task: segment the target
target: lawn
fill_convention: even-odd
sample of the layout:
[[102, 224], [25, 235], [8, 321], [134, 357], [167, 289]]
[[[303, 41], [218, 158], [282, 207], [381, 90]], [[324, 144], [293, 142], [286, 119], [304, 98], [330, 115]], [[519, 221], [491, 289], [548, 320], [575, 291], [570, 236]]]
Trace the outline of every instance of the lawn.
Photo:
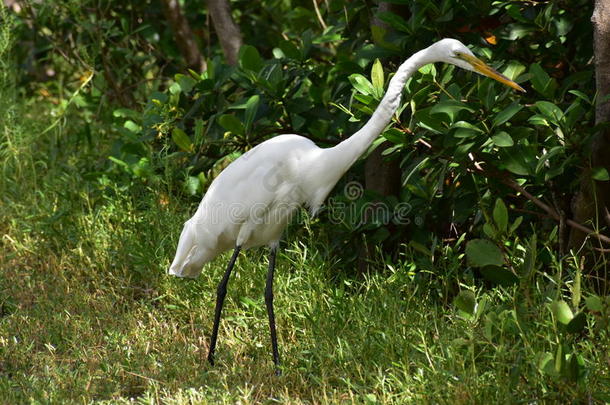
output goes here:
[[[573, 278], [560, 276], [558, 263], [540, 266], [528, 286], [490, 287], [466, 274], [466, 262], [459, 247], [448, 245], [440, 249], [434, 268], [416, 266], [415, 253], [405, 246], [399, 262], [388, 262], [357, 278], [343, 273], [331, 254], [323, 254], [322, 237], [309, 229], [292, 228], [283, 243], [276, 277], [275, 300], [283, 375], [274, 376], [263, 295], [267, 252], [263, 249], [242, 253], [231, 281], [217, 348], [217, 365], [211, 368], [205, 361], [212, 321], [216, 285], [229, 258], [226, 254], [207, 266], [197, 280], [176, 279], [165, 274], [183, 222], [192, 212], [195, 206], [147, 185], [122, 186], [103, 176], [93, 180], [82, 175], [85, 166], [96, 166], [103, 144], [86, 149], [86, 162], [71, 160], [82, 148], [56, 144], [52, 137], [35, 137], [37, 123], [25, 123], [15, 118], [5, 121], [4, 174], [0, 212], [1, 254], [0, 263], [0, 397], [4, 403], [84, 403], [91, 402], [128, 403], [134, 400], [144, 403], [396, 403], [583, 402], [608, 400], [608, 319], [587, 312], [585, 332], [573, 336], [559, 329], [549, 305], [560, 294], [570, 301]], [[454, 299], [460, 290], [472, 291], [477, 306], [469, 312], [460, 310]], [[41, 157], [55, 154], [58, 160], [43, 162]], [[583, 299], [590, 293], [583, 287]]]

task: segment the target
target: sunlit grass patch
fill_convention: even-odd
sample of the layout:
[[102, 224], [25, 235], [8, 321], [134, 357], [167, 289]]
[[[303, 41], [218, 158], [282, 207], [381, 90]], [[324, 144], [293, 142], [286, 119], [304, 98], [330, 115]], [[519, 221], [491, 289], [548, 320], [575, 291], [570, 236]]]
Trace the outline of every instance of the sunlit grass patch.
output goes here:
[[[587, 326], [579, 336], [563, 333], [548, 306], [559, 294], [569, 300], [571, 290], [558, 275], [554, 260], [539, 269], [528, 286], [488, 287], [464, 272], [466, 264], [451, 247], [439, 248], [434, 267], [417, 267], [416, 253], [406, 249], [400, 260], [390, 262], [378, 256], [379, 270], [355, 277], [342, 271], [336, 257], [327, 252], [323, 236], [305, 232], [291, 234], [282, 245], [275, 282], [275, 303], [283, 376], [274, 374], [263, 293], [268, 253], [263, 249], [242, 253], [230, 280], [217, 349], [217, 365], [211, 368], [206, 361], [213, 316], [216, 287], [231, 253], [227, 253], [206, 266], [198, 280], [175, 279], [166, 273], [181, 226], [193, 208], [170, 196], [161, 201], [155, 188], [148, 184], [122, 185], [109, 178], [85, 179], [76, 167], [40, 164], [44, 157], [32, 136], [19, 153], [31, 158], [21, 161], [30, 169], [7, 170], [0, 210], [0, 398], [7, 403], [41, 402], [174, 403], [411, 403], [544, 402], [599, 400], [608, 392], [608, 328], [601, 316], [587, 312]], [[541, 363], [550, 354], [555, 359], [559, 347], [581, 355], [585, 375], [573, 380]], [[454, 302], [458, 292], [469, 290], [474, 301], [473, 314], [460, 312]]]

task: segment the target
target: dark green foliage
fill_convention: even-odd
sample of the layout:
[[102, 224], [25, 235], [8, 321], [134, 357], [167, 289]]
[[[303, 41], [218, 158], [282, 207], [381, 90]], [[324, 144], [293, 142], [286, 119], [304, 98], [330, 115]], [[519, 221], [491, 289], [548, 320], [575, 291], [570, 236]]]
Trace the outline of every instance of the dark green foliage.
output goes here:
[[[239, 154], [266, 139], [280, 133], [304, 133], [322, 146], [333, 145], [351, 134], [368, 119], [383, 94], [384, 80], [407, 55], [439, 38], [453, 35], [472, 45], [475, 52], [488, 59], [506, 75], [530, 89], [524, 97], [489, 80], [461, 72], [450, 66], [427, 66], [406, 85], [404, 101], [393, 127], [382, 136], [393, 144], [383, 155], [402, 162], [404, 192], [387, 200], [366, 192], [356, 201], [350, 201], [352, 226], [329, 230], [332, 245], [341, 246], [346, 240], [360, 240], [358, 233], [375, 243], [413, 241], [430, 246], [436, 238], [454, 238], [475, 227], [475, 238], [487, 221], [480, 221], [491, 197], [506, 190], [500, 179], [470, 175], [476, 162], [494, 173], [524, 179], [533, 195], [554, 195], [562, 210], [569, 210], [567, 202], [577, 186], [573, 173], [581, 167], [592, 131], [592, 73], [588, 65], [590, 46], [591, 39], [590, 27], [573, 23], [588, 16], [587, 4], [541, 4], [492, 3], [480, 2], [443, 2], [439, 8], [431, 2], [412, 2], [401, 14], [383, 13], [378, 16], [389, 25], [372, 32], [381, 38], [376, 46], [365, 43], [369, 10], [359, 5], [333, 3], [324, 17], [329, 28], [319, 31], [303, 27], [300, 22], [309, 14], [300, 8], [281, 23], [272, 18], [272, 31], [279, 23], [285, 38], [274, 42], [268, 38], [242, 48], [238, 68], [230, 68], [214, 58], [205, 73], [177, 74], [164, 93], [153, 93], [138, 121], [126, 121], [113, 158], [136, 177], [161, 171], [184, 184], [183, 189], [198, 199], [216, 173]], [[381, 200], [392, 218], [397, 206], [410, 208], [411, 214], [398, 227], [390, 221], [366, 218], [364, 207]], [[531, 210], [532, 206], [524, 198], [507, 201], [512, 209]], [[357, 166], [348, 180], [363, 183]], [[139, 171], [143, 159], [157, 169]], [[283, 9], [288, 3], [270, 2], [266, 5]], [[331, 220], [322, 212], [323, 221]]]

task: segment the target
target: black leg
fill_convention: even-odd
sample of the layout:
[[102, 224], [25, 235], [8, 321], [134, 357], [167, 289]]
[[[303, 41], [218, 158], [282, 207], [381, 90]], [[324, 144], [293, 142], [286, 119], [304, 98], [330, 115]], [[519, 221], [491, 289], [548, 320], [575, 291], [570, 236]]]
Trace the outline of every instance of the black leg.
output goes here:
[[272, 344], [273, 359], [276, 369], [276, 376], [281, 374], [279, 367], [279, 357], [277, 340], [273, 302], [273, 281], [277, 248], [278, 247], [272, 247], [269, 259], [269, 265], [265, 293], [265, 300], [268, 314], [270, 331]]
[[236, 246], [233, 253], [224, 275], [217, 288], [217, 295], [215, 311], [215, 316], [213, 329], [210, 344], [208, 356], [208, 360], [211, 365], [214, 365], [214, 356], [217, 339], [219, 324], [222, 310], [227, 290], [226, 288], [231, 273], [242, 246]]

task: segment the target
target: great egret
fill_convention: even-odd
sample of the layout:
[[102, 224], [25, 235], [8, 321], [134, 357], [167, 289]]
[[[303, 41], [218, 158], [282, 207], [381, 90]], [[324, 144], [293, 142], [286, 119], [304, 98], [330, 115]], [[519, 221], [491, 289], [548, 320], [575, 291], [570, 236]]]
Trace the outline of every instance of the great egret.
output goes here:
[[273, 304], [273, 293], [272, 289], [276, 254], [280, 237], [292, 214], [301, 206], [306, 206], [315, 214], [329, 193], [341, 177], [367, 149], [375, 139], [387, 126], [400, 103], [402, 90], [408, 78], [422, 66], [436, 62], [444, 62], [488, 76], [517, 90], [524, 91], [520, 86], [499, 73], [474, 56], [466, 46], [454, 39], [443, 39], [416, 53], [401, 65], [389, 84], [387, 92], [367, 123], [352, 136], [332, 148], [320, 148], [307, 138], [297, 135], [281, 135], [259, 144], [226, 167], [211, 184], [193, 217], [186, 221], [179, 240], [176, 254], [168, 273], [182, 277], [196, 277], [201, 273], [203, 264], [210, 261], [222, 252], [233, 248], [234, 252], [218, 286], [213, 329], [209, 348], [208, 361], [213, 365], [220, 318], [226, 293], [226, 286], [240, 250], [265, 245], [271, 247], [265, 295], [272, 344], [273, 360], [279, 374], [279, 358]]

